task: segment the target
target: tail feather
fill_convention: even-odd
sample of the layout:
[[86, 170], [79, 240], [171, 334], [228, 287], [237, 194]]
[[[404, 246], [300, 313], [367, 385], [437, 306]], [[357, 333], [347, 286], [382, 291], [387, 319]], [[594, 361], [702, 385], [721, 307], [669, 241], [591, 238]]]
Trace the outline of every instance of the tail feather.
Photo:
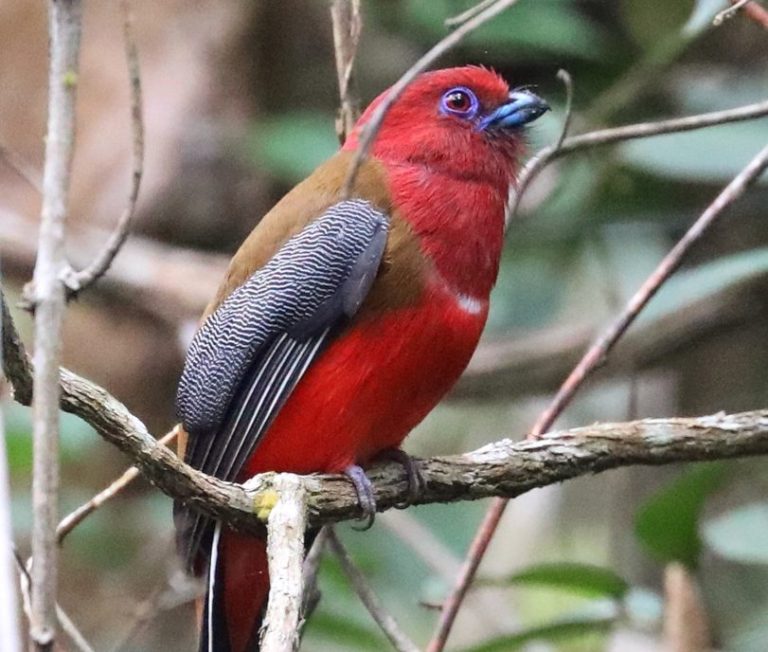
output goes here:
[[217, 524], [213, 535], [207, 579], [207, 584], [200, 625], [199, 652], [259, 652], [259, 633], [269, 592], [269, 581], [266, 548], [266, 541], [257, 537], [236, 533]]
[[[258, 652], [260, 648], [260, 632], [266, 610], [270, 586], [268, 571], [268, 563], [265, 539], [232, 531], [217, 524], [213, 536], [207, 580], [207, 588], [202, 611], [198, 652]], [[308, 531], [305, 536], [305, 547], [309, 549], [318, 531]]]

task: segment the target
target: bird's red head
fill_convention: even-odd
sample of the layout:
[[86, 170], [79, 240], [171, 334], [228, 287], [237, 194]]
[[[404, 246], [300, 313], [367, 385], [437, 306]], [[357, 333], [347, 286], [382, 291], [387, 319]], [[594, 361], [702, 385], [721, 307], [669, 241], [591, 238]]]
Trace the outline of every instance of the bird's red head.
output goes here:
[[[510, 90], [508, 83], [494, 71], [478, 66], [467, 66], [424, 73], [411, 83], [389, 110], [371, 150], [376, 158], [394, 164], [403, 163], [422, 164], [437, 172], [453, 176], [507, 184], [512, 181], [524, 144], [521, 127], [537, 118], [549, 108], [545, 102], [527, 90]], [[362, 131], [386, 95], [386, 90], [370, 104], [359, 120], [344, 146], [346, 150], [356, 149]]]

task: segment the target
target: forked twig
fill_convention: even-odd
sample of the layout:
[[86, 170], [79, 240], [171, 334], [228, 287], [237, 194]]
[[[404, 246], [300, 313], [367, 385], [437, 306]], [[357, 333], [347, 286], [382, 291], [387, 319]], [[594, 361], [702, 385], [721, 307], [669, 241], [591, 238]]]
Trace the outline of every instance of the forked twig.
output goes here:
[[137, 201], [143, 175], [144, 145], [144, 127], [142, 107], [142, 92], [138, 53], [133, 28], [133, 17], [128, 0], [121, 0], [125, 52], [130, 84], [131, 125], [132, 137], [132, 162], [131, 183], [127, 203], [113, 231], [104, 247], [87, 267], [79, 271], [69, 269], [63, 278], [70, 297], [75, 296], [89, 287], [106, 273], [128, 236]]

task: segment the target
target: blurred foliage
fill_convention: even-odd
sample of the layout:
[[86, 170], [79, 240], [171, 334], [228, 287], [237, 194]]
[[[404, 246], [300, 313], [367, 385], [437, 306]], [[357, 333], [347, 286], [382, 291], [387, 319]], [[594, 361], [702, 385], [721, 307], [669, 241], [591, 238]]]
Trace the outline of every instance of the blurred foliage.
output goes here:
[[[666, 561], [682, 561], [700, 577], [718, 649], [740, 652], [764, 651], [768, 633], [768, 508], [759, 470], [729, 463], [669, 471], [650, 469], [612, 473], [523, 496], [514, 502], [483, 569], [485, 581], [475, 588], [452, 642], [455, 648], [475, 652], [527, 649], [575, 651], [610, 649], [615, 632], [645, 632], [657, 639], [661, 620], [660, 576]], [[567, 323], [600, 325], [615, 312], [722, 187], [768, 140], [766, 119], [689, 133], [654, 138], [569, 156], [541, 175], [511, 228], [493, 301], [488, 333], [492, 338]], [[726, 3], [720, 0], [623, 0], [611, 3], [582, 0], [522, 0], [442, 59], [441, 66], [470, 62], [492, 66], [516, 83], [536, 86], [555, 109], [529, 132], [532, 150], [556, 140], [563, 117], [564, 92], [554, 73], [563, 66], [575, 80], [574, 133], [605, 126], [727, 108], [766, 98], [768, 41], [760, 28], [739, 16], [713, 30], [710, 17]], [[98, 649], [110, 649], [125, 635], [123, 650], [192, 650], [191, 607], [163, 603], [157, 617], [129, 632], [158, 583], [176, 586], [169, 500], [139, 483], [86, 521], [70, 536], [63, 550], [62, 601]], [[303, 12], [309, 18], [282, 22], [267, 58], [252, 37], [238, 64], [260, 81], [247, 90], [257, 108], [239, 152], [268, 179], [275, 199], [336, 149], [333, 58], [328, 24], [318, 25], [319, 2], [293, 0], [269, 11]], [[763, 323], [747, 331], [727, 332], [702, 353], [694, 349], [648, 373], [596, 384], [578, 401], [562, 423], [690, 413], [693, 408], [679, 386], [695, 385], [698, 403], [713, 411], [768, 406], [768, 334]], [[418, 603], [441, 601], [452, 580], [436, 570], [436, 558], [461, 559], [487, 504], [481, 503], [414, 508], [407, 513], [445, 548], [417, 554], [381, 522], [366, 536], [342, 528], [343, 539], [386, 605], [418, 643], [426, 642], [434, 625], [434, 612]], [[642, 319], [673, 314], [687, 304], [768, 272], [767, 190], [764, 180], [696, 249], [686, 267], [661, 292]], [[447, 32], [443, 21], [475, 3], [469, 0], [364, 0], [364, 29], [354, 85], [363, 104], [388, 85], [428, 47]], [[407, 446], [421, 454], [454, 452], [527, 431], [541, 405], [541, 397], [514, 397], [486, 408], [451, 404], [430, 416]], [[320, 581], [323, 599], [307, 627], [304, 650], [387, 650], [387, 642], [358, 601], [333, 558], [323, 560]], [[85, 500], [125, 468], [125, 459], [103, 443], [78, 419], [62, 417], [63, 513]], [[31, 449], [28, 410], [5, 405], [6, 440], [12, 472], [16, 537], [25, 551], [30, 525], [29, 480]], [[734, 384], [715, 381], [714, 368], [754, 377], [753, 403], [744, 406]], [[264, 1], [249, 21], [268, 20]], [[489, 600], [499, 615], [486, 614]], [[254, 35], [270, 27], [254, 24]], [[324, 62], [314, 55], [324, 46]]]
[[692, 467], [640, 507], [636, 517], [636, 533], [639, 539], [652, 555], [664, 562], [678, 561], [692, 568], [696, 566], [702, 546], [699, 534], [699, 518], [702, 512], [706, 498], [721, 485], [725, 469], [724, 464], [714, 463], [706, 465]]

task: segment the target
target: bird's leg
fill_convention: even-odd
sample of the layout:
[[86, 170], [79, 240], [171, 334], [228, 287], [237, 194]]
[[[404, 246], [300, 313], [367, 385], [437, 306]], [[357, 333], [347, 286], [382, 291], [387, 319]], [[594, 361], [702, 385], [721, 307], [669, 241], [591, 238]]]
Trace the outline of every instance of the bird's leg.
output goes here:
[[370, 529], [374, 523], [376, 511], [376, 502], [372, 484], [362, 467], [355, 465], [350, 465], [343, 472], [350, 480], [354, 486], [358, 498], [358, 502], [363, 513], [361, 520], [365, 523], [356, 529], [363, 531]]
[[408, 493], [407, 498], [402, 502], [394, 506], [398, 509], [404, 509], [414, 504], [425, 489], [426, 483], [416, 460], [400, 449], [393, 448], [383, 451], [379, 456], [380, 459], [393, 461], [402, 465], [406, 473]]

